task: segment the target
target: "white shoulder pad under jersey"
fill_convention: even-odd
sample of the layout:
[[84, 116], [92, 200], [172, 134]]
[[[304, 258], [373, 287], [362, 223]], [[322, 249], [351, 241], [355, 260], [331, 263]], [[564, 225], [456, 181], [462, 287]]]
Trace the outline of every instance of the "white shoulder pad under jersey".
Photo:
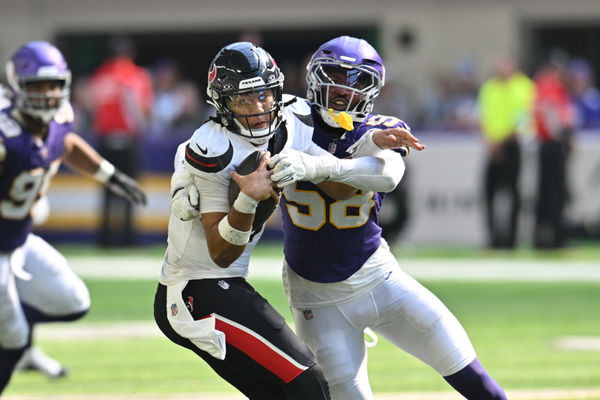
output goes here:
[[[295, 101], [284, 109], [284, 118], [286, 122], [287, 134], [287, 142], [284, 148], [290, 147], [297, 150], [305, 152], [312, 147], [313, 126], [310, 106], [304, 99], [297, 97]], [[289, 95], [284, 95], [283, 97], [284, 103], [290, 100], [294, 97]]]
[[186, 170], [185, 165], [185, 149], [188, 144], [190, 141], [189, 139], [178, 146], [174, 160], [174, 171], [179, 171]]
[[266, 144], [260, 147], [256, 147], [238, 135], [231, 132], [224, 127], [211, 121], [205, 124], [195, 131], [185, 149], [184, 163], [187, 170], [192, 174], [200, 195], [200, 213], [219, 212], [228, 212], [230, 208], [228, 200], [228, 191], [231, 179], [230, 173], [253, 151], [266, 149]]

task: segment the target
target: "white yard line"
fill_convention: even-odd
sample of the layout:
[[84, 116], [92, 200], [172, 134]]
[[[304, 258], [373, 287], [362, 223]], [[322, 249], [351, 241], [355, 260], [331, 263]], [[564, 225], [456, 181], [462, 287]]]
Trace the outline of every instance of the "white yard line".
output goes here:
[[590, 337], [571, 336], [559, 338], [554, 342], [555, 347], [565, 350], [595, 351], [600, 351], [600, 337]]
[[[400, 265], [405, 271], [416, 279], [431, 280], [496, 281], [539, 281], [563, 281], [600, 282], [600, 262], [523, 260], [492, 260], [400, 259]], [[157, 279], [162, 262], [162, 258], [150, 257], [130, 257], [104, 256], [100, 257], [82, 256], [71, 256], [69, 260], [70, 265], [77, 274], [83, 278], [128, 279]], [[278, 258], [261, 258], [255, 257], [251, 259], [250, 270], [250, 278], [277, 278], [281, 276], [282, 259]]]
[[[567, 400], [600, 399], [600, 388], [593, 388], [589, 389], [532, 389], [507, 391], [507, 396], [512, 400]], [[86, 400], [244, 400], [245, 397], [235, 394], [207, 393], [195, 393], [193, 394], [121, 394], [89, 395], [84, 396]], [[453, 392], [413, 392], [411, 393], [375, 393], [375, 400], [464, 400], [463, 397]], [[40, 395], [32, 396], [10, 395], [5, 395], [2, 399], [9, 400], [80, 400], [82, 396], [72, 395]]]
[[41, 324], [36, 325], [35, 334], [37, 338], [54, 341], [69, 341], [78, 340], [83, 341], [90, 340], [118, 340], [132, 338], [161, 337], [163, 335], [153, 321], [145, 321], [141, 322], [121, 322], [99, 323], [91, 323], [79, 322], [71, 323], [67, 322], [63, 323]]

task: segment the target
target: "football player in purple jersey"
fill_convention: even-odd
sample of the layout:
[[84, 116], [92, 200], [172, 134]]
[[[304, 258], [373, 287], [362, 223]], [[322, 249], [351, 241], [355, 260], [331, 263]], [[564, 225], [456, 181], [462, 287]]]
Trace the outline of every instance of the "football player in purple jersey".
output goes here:
[[[342, 161], [312, 142], [313, 130], [310, 105], [305, 101], [282, 93], [284, 78], [272, 58], [262, 49], [247, 42], [239, 42], [223, 47], [209, 68], [207, 93], [216, 110], [216, 116], [196, 130], [190, 140], [180, 145], [176, 154], [171, 185], [172, 198], [167, 249], [155, 298], [155, 319], [162, 332], [175, 343], [194, 351], [220, 375], [251, 399], [314, 399], [329, 398], [326, 382], [312, 352], [298, 339], [279, 313], [246, 282], [251, 252], [262, 235], [264, 223], [253, 226], [257, 219], [263, 220], [258, 200], [269, 197], [275, 184], [290, 187], [302, 172], [302, 179], [321, 181], [320, 186], [333, 196], [345, 196], [349, 184], [358, 185], [368, 190], [392, 191], [399, 181], [396, 171], [405, 168], [401, 156], [393, 151], [379, 149], [381, 154]], [[244, 177], [233, 173], [258, 150], [280, 155], [281, 165], [272, 162], [273, 172], [266, 171], [267, 155], [263, 158], [259, 168]], [[419, 141], [404, 130], [398, 139], [392, 132], [378, 137], [394, 146]], [[230, 201], [228, 194], [232, 178], [240, 187], [239, 195]], [[291, 167], [290, 156], [300, 160]], [[273, 179], [276, 173], [282, 179]]]
[[[402, 271], [381, 234], [377, 216], [386, 194], [365, 190], [358, 185], [349, 192], [346, 200], [334, 200], [313, 183], [298, 181], [284, 190], [280, 203], [283, 217], [285, 260], [283, 274], [286, 295], [292, 309], [297, 334], [315, 353], [329, 383], [333, 400], [374, 399], [367, 374], [364, 332], [369, 329], [431, 366], [452, 386], [467, 399], [506, 399], [503, 389], [483, 368], [464, 329], [455, 317], [435, 295]], [[373, 103], [384, 83], [384, 64], [375, 49], [365, 40], [344, 36], [326, 42], [313, 55], [307, 67], [308, 99], [312, 107], [312, 118], [315, 126], [313, 141], [339, 158], [374, 153], [392, 145], [398, 137], [398, 130], [410, 132], [410, 128], [397, 117], [371, 114]], [[296, 179], [302, 180], [302, 156], [282, 154], [271, 157], [271, 162], [280, 164], [275, 167], [273, 177], [278, 177], [278, 169], [287, 166]], [[421, 150], [424, 146], [414, 142], [411, 147]]]
[[6, 386], [19, 360], [22, 368], [38, 369], [51, 377], [65, 375], [65, 369], [58, 363], [31, 346], [32, 328], [38, 322], [71, 321], [80, 318], [88, 311], [90, 304], [89, 293], [84, 283], [72, 272], [63, 256], [44, 240], [31, 232], [32, 220], [37, 209], [36, 204], [44, 195], [52, 177], [57, 171], [62, 161], [79, 172], [87, 174], [135, 204], [145, 204], [146, 198], [136, 182], [116, 169], [73, 131], [73, 112], [69, 102], [71, 73], [61, 52], [50, 43], [35, 40], [26, 44], [16, 51], [6, 65], [6, 78], [11, 91], [10, 104], [0, 110], [0, 394]]

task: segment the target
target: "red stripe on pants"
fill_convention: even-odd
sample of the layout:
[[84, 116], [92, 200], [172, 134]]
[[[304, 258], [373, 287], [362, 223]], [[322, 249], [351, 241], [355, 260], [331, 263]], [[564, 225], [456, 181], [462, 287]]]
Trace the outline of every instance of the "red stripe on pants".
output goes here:
[[235, 347], [246, 354], [258, 363], [273, 373], [286, 383], [291, 381], [305, 370], [295, 365], [284, 357], [278, 353], [259, 338], [254, 336], [249, 332], [243, 330], [217, 318], [215, 328], [220, 331], [224, 332], [226, 337], [226, 342]]

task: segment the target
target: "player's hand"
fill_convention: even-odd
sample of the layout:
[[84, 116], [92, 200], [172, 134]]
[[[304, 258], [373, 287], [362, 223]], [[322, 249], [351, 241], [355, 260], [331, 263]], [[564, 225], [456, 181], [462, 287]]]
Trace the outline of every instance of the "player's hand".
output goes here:
[[259, 165], [255, 171], [247, 175], [241, 175], [235, 171], [231, 171], [231, 177], [239, 186], [241, 191], [247, 195], [258, 201], [265, 200], [272, 196], [277, 201], [279, 201], [279, 197], [274, 188], [275, 183], [271, 179], [272, 171], [266, 168], [270, 158], [270, 153], [266, 151], [261, 160]]
[[407, 147], [420, 151], [426, 148], [426, 146], [420, 143], [420, 140], [414, 136], [407, 130], [399, 127], [382, 130], [378, 130], [373, 133], [373, 141], [382, 149], [394, 149], [406, 146]]
[[318, 179], [322, 179], [329, 176], [329, 171], [326, 164], [320, 163], [320, 157], [312, 156], [297, 150], [286, 148], [271, 158], [268, 164], [273, 170], [272, 180], [277, 183], [277, 187], [283, 188], [297, 181], [310, 181]]
[[199, 194], [196, 186], [192, 183], [187, 185], [176, 190], [171, 200], [171, 211], [176, 217], [183, 221], [188, 221], [200, 217], [199, 202]]
[[115, 170], [106, 183], [106, 187], [114, 193], [124, 198], [133, 203], [140, 205], [146, 205], [147, 201], [146, 194], [141, 189], [136, 181], [118, 170]]

